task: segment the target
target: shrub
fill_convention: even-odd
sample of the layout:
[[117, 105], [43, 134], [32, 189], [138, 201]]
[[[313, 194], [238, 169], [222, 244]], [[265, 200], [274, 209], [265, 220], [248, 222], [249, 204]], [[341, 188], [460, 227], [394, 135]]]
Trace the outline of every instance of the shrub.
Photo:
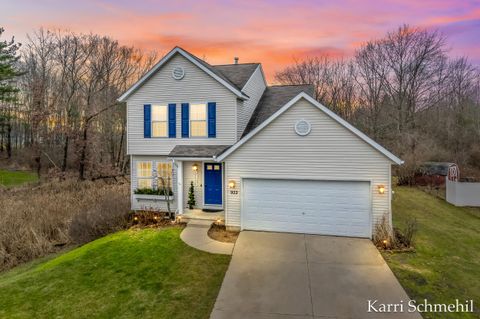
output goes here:
[[125, 228], [128, 226], [129, 216], [128, 205], [129, 207], [129, 196], [102, 196], [96, 201], [98, 204], [83, 211], [77, 212], [73, 217], [69, 229], [69, 235], [73, 242], [78, 243], [83, 243], [88, 242], [105, 235]]
[[[141, 189], [137, 189], [133, 192], [136, 194], [151, 195], [159, 195], [164, 196], [165, 194], [165, 193], [164, 189], [160, 189], [144, 188], [139, 188]], [[173, 196], [173, 192], [171, 188], [167, 188], [169, 189], [167, 191], [169, 196]]]
[[416, 219], [411, 219], [407, 221], [407, 223], [405, 228], [402, 232], [400, 229], [396, 228], [394, 230], [397, 248], [409, 248], [413, 246], [414, 237], [415, 237], [418, 228], [418, 224]]
[[[95, 182], [78, 182], [74, 179], [61, 182], [47, 183], [35, 187], [27, 186], [8, 189], [0, 189], [0, 201], [2, 205], [0, 209], [0, 271], [44, 255], [57, 251], [63, 246], [73, 243], [83, 242], [117, 229], [122, 221], [121, 216], [129, 212], [129, 184], [119, 184], [107, 185], [101, 181]], [[81, 236], [76, 235], [82, 227], [89, 235]], [[92, 224], [93, 219], [95, 227], [87, 226]], [[71, 238], [74, 233], [76, 238]]]
[[383, 249], [408, 249], [413, 247], [413, 243], [417, 230], [417, 223], [416, 219], [412, 219], [408, 221], [406, 226], [403, 231], [397, 228], [391, 228], [387, 220], [386, 214], [379, 223], [376, 224], [375, 230], [373, 236], [373, 241], [376, 246]]
[[383, 215], [381, 221], [375, 225], [375, 229], [373, 235], [373, 240], [374, 244], [378, 247], [390, 248], [393, 244], [394, 246], [394, 238], [393, 234], [392, 229], [388, 220], [387, 219], [387, 215]]

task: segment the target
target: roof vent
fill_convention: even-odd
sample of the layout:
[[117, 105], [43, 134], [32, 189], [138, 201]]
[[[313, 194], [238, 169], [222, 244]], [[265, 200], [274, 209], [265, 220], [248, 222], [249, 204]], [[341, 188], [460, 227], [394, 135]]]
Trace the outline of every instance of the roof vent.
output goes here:
[[297, 121], [294, 127], [296, 133], [301, 136], [305, 136], [309, 134], [311, 130], [311, 124], [307, 121], [302, 119], [302, 120]]
[[238, 64], [239, 60], [239, 57], [234, 57], [234, 64]]

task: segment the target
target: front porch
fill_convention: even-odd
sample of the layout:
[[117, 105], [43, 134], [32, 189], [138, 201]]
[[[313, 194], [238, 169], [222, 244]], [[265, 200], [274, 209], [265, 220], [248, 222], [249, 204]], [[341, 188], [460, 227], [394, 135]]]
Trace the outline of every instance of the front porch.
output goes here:
[[201, 209], [185, 209], [183, 213], [184, 214], [179, 215], [182, 216], [182, 219], [195, 220], [215, 221], [215, 222], [219, 221], [223, 222], [225, 218], [225, 213], [223, 210], [214, 212], [206, 212]]
[[[216, 162], [212, 153], [210, 156], [192, 157], [193, 151], [199, 151], [198, 148], [203, 151], [213, 151], [217, 152], [218, 146], [212, 147], [184, 147], [177, 146], [171, 153], [169, 157], [173, 160], [174, 166], [176, 187], [174, 185], [174, 193], [176, 190], [176, 196], [177, 214], [187, 219], [200, 219], [216, 221], [219, 219], [224, 220], [225, 216], [224, 212], [225, 196], [224, 163]], [[179, 152], [191, 152], [189, 157], [185, 157], [186, 153]], [[194, 209], [187, 209], [191, 207]]]

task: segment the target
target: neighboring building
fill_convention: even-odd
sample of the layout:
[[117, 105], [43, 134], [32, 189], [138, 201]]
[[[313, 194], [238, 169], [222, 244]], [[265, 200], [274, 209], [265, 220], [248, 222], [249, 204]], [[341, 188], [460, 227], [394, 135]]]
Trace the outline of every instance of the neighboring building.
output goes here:
[[425, 162], [421, 164], [415, 175], [415, 184], [421, 186], [444, 186], [446, 181], [447, 176], [452, 175], [453, 180], [458, 180], [459, 176], [459, 170], [458, 166], [454, 163], [444, 162]]
[[225, 211], [225, 224], [231, 228], [362, 237], [371, 237], [375, 222], [385, 216], [391, 221], [391, 164], [402, 164], [401, 160], [312, 98], [312, 87], [307, 85], [293, 86], [267, 86], [261, 64], [210, 65], [177, 46], [163, 58], [140, 80], [118, 99], [127, 103], [127, 151], [131, 158], [132, 209], [166, 209], [162, 196], [142, 195], [134, 194], [137, 189], [158, 187], [158, 177], [163, 177], [173, 190], [173, 208], [179, 216], [187, 212], [188, 190], [192, 181], [195, 187], [196, 208]]

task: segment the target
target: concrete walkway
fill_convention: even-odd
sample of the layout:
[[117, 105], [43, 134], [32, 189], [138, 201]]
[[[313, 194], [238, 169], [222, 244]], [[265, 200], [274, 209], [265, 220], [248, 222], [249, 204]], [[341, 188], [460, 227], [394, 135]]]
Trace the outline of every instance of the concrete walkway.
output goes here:
[[211, 315], [210, 319], [284, 319], [288, 318], [303, 319], [324, 318], [361, 319], [365, 318], [388, 319], [420, 319], [419, 313], [408, 313], [406, 305], [402, 312], [377, 313], [368, 311], [368, 301], [376, 302], [377, 310], [381, 303], [407, 304], [409, 298], [379, 253], [370, 240], [364, 239], [296, 234], [242, 231], [236, 242], [233, 256]]
[[214, 240], [207, 235], [208, 231], [213, 221], [203, 220], [190, 220], [187, 224], [187, 226], [182, 232], [180, 236], [181, 238], [186, 244], [199, 250], [205, 251], [210, 253], [231, 255], [233, 251], [234, 245], [233, 243], [225, 243]]

